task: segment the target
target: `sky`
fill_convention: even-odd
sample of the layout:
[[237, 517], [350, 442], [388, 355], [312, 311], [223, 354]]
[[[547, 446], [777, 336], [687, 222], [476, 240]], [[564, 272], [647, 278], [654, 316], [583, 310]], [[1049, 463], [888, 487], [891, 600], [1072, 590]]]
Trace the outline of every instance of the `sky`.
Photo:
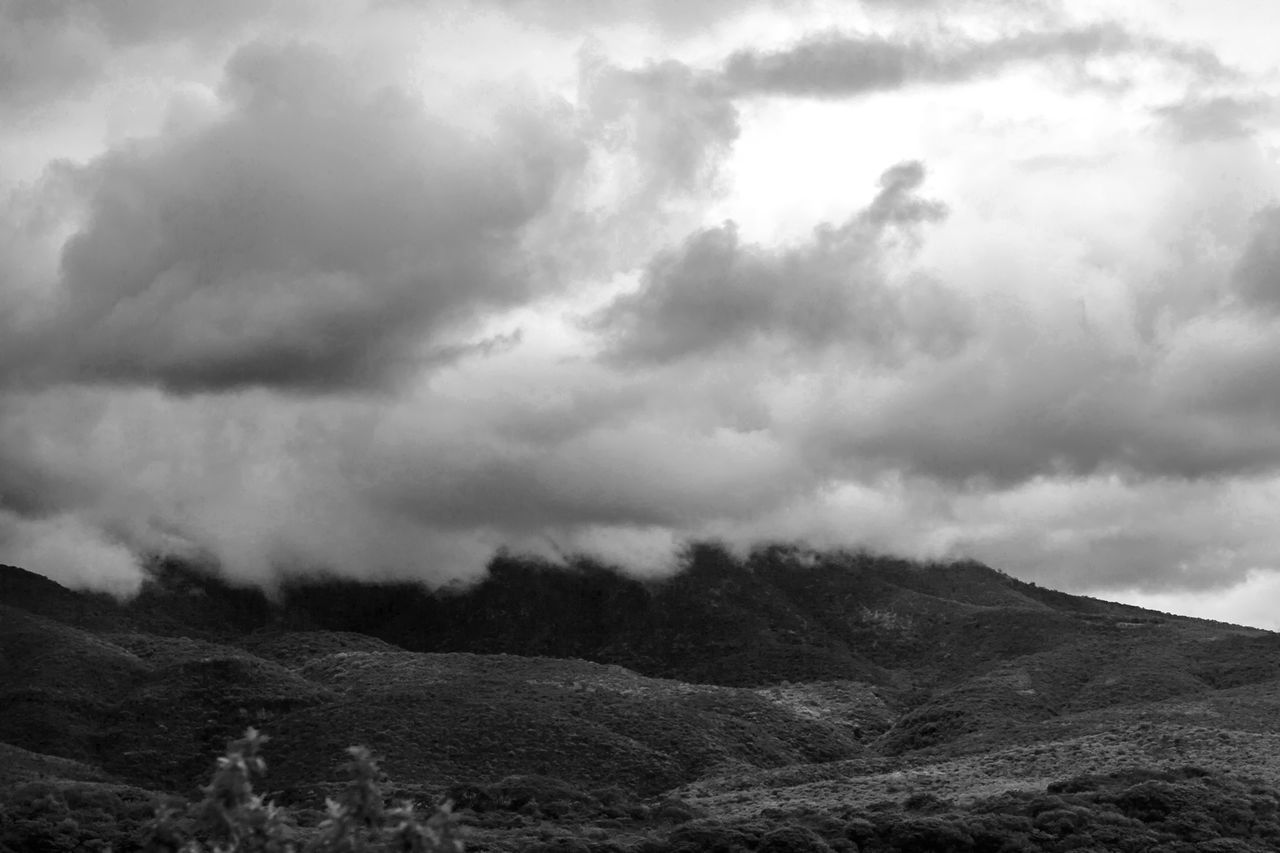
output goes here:
[[1275, 629], [1280, 622], [1280, 228], [1280, 71], [1272, 44], [1280, 11], [1250, 0], [1115, 3], [991, 0], [700, 0], [477, 0], [466, 2], [255, 0], [0, 0], [0, 559], [72, 584], [128, 594], [149, 554], [213, 558], [232, 579], [270, 584], [288, 572], [319, 570], [438, 583], [477, 577], [497, 548], [546, 556], [586, 553], [650, 577], [671, 571], [685, 542], [711, 538], [741, 549], [778, 539], [935, 559], [972, 558], [1045, 586]]

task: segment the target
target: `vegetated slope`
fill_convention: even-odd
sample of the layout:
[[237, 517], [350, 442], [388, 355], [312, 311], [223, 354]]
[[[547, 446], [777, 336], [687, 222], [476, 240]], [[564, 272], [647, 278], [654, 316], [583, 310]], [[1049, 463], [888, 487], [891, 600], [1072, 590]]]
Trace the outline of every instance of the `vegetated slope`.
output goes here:
[[[394, 778], [429, 780], [439, 784], [496, 780], [513, 773], [551, 775], [586, 786], [618, 785], [649, 795], [725, 767], [764, 768], [850, 757], [867, 751], [862, 730], [850, 717], [826, 719], [799, 712], [795, 702], [749, 690], [687, 684], [646, 678], [620, 668], [579, 661], [461, 654], [363, 652], [329, 655], [311, 661], [298, 672], [343, 694], [344, 700], [301, 711], [281, 720], [273, 750], [282, 757], [280, 779], [285, 786], [327, 776], [327, 755], [353, 737], [386, 756], [386, 766]], [[888, 711], [875, 695], [862, 690], [861, 718], [868, 728], [888, 726]]]
[[297, 583], [284, 590], [289, 617], [325, 627], [370, 633], [411, 650], [522, 654], [580, 658], [621, 665], [647, 675], [737, 686], [756, 686], [784, 681], [855, 680], [895, 686], [929, 688], [982, 673], [999, 662], [1096, 638], [1107, 644], [1143, 627], [1164, 625], [1166, 634], [1198, 638], [1259, 633], [1043, 590], [976, 564], [924, 565], [887, 558], [838, 553], [816, 554], [792, 548], [765, 548], [742, 561], [711, 545], [692, 549], [687, 569], [669, 579], [646, 583], [585, 561], [567, 570], [527, 561], [499, 558], [479, 584], [462, 590], [431, 593], [412, 587], [363, 588], [339, 581]]
[[410, 583], [365, 583], [319, 576], [287, 579], [273, 600], [258, 590], [230, 586], [204, 570], [173, 561], [159, 563], [137, 598], [123, 605], [37, 583], [29, 573], [0, 568], [0, 592], [16, 588], [16, 606], [95, 631], [139, 632], [228, 642], [262, 630], [326, 630], [370, 635], [407, 650], [578, 658], [623, 666], [646, 675], [730, 686], [758, 686], [789, 681], [855, 680], [895, 686], [929, 688], [982, 673], [1001, 661], [1052, 650], [1090, 638], [1110, 643], [1123, 632], [1164, 625], [1168, 637], [1255, 636], [1262, 632], [1171, 616], [1038, 588], [975, 563], [921, 564], [892, 558], [774, 546], [739, 560], [715, 545], [692, 547], [684, 570], [666, 579], [644, 581], [583, 559], [566, 568], [510, 557], [495, 558], [485, 576], [469, 587], [432, 590]]
[[414, 585], [295, 579], [273, 599], [180, 564], [160, 564], [139, 598], [126, 603], [69, 591], [31, 573], [0, 568], [0, 736], [26, 768], [72, 768], [82, 782], [190, 792], [224, 743], [252, 724], [272, 734], [272, 793], [286, 800], [311, 802], [335, 786], [334, 756], [352, 742], [373, 747], [402, 791], [425, 795], [451, 785], [500, 786], [504, 777], [557, 778], [577, 791], [618, 785], [641, 797], [681, 788], [690, 803], [724, 819], [753, 819], [773, 807], [826, 809], [927, 795], [958, 799], [1040, 786], [1085, 770], [1199, 765], [1280, 780], [1269, 759], [1280, 752], [1280, 635], [1046, 591], [976, 564], [926, 565], [869, 556], [770, 547], [742, 561], [711, 546], [693, 549], [687, 570], [664, 581], [644, 582], [585, 561], [566, 569], [504, 557], [473, 587], [432, 592]]
[[645, 678], [622, 668], [572, 660], [406, 652], [361, 635], [320, 632], [256, 635], [244, 641], [271, 658], [235, 646], [188, 638], [113, 632], [98, 635], [8, 607], [0, 611], [0, 661], [5, 661], [0, 728], [12, 748], [80, 761], [119, 780], [161, 790], [187, 791], [205, 777], [210, 755], [250, 724], [275, 733], [273, 779], [287, 797], [302, 797], [334, 778], [334, 758], [350, 743], [364, 743], [385, 755], [394, 777], [406, 784], [438, 788], [456, 782], [493, 782], [512, 774], [551, 774], [581, 785], [621, 784], [636, 792], [655, 793], [717, 770], [827, 761], [857, 755], [888, 725], [890, 712], [871, 689], [858, 685], [755, 691]]
[[1075, 775], [1029, 790], [1005, 792], [958, 803], [924, 792], [871, 804], [851, 802], [819, 809], [777, 805], [764, 814], [750, 817], [725, 815], [683, 824], [648, 850], [739, 849], [803, 851], [861, 850], [870, 853], [1065, 853], [1069, 851], [1151, 851], [1157, 853], [1264, 853], [1280, 848], [1280, 794], [1273, 785], [1246, 782], [1194, 766], [1161, 770], [1138, 768]]
[[94, 752], [92, 742], [99, 729], [100, 721], [118, 696], [125, 694], [150, 670], [147, 664], [128, 652], [89, 633], [0, 604], [0, 739], [35, 751], [51, 753], [78, 760], [92, 759]]
[[[290, 683], [265, 664], [292, 667], [324, 653], [407, 649], [571, 658], [618, 664], [643, 674], [705, 684], [752, 686], [817, 682], [874, 684], [900, 715], [876, 747], [888, 754], [953, 747], [978, 749], [1010, 728], [1091, 709], [1153, 701], [1205, 689], [1260, 682], [1280, 675], [1280, 638], [1262, 631], [1166, 615], [1035, 587], [975, 563], [925, 564], [859, 554], [814, 552], [776, 545], [740, 561], [716, 546], [698, 546], [684, 571], [661, 582], [644, 582], [584, 560], [567, 569], [527, 560], [497, 558], [483, 580], [469, 588], [435, 591], [407, 584], [369, 584], [317, 578], [287, 582], [274, 602], [257, 590], [232, 587], [189, 565], [161, 562], [137, 599], [124, 604], [68, 591], [28, 571], [0, 569], [0, 588], [26, 609], [81, 625], [99, 649], [77, 657], [90, 662], [106, 648], [133, 667], [126, 681], [161, 670], [123, 713], [146, 717], [146, 701], [198, 705], [247, 692], [261, 702], [222, 701], [243, 720], [262, 723], [320, 701], [321, 694], [294, 684], [272, 694], [266, 685]], [[219, 725], [209, 721], [192, 751], [200, 752], [221, 734]], [[111, 666], [90, 665], [95, 679], [112, 670]]]
[[43, 779], [53, 778], [71, 781], [109, 781], [110, 777], [98, 768], [74, 760], [47, 755], [27, 750], [0, 742], [0, 788]]

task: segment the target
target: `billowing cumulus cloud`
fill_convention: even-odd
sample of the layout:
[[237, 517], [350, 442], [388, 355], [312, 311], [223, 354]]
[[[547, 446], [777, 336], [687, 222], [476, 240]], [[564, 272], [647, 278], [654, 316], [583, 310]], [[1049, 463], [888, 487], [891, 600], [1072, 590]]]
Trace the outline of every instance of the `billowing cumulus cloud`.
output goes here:
[[953, 349], [965, 335], [962, 305], [943, 289], [925, 281], [910, 282], [896, 288], [887, 283], [886, 259], [896, 242], [911, 242], [913, 227], [945, 217], [945, 205], [916, 195], [925, 174], [921, 163], [909, 162], [893, 167], [881, 177], [881, 190], [868, 207], [837, 227], [821, 227], [805, 245], [776, 251], [743, 243], [733, 222], [692, 235], [676, 250], [658, 257], [646, 270], [638, 290], [618, 298], [589, 321], [610, 339], [610, 357], [624, 363], [667, 362], [762, 339], [780, 339], [784, 345], [813, 350], [836, 345], [888, 356], [900, 349]]
[[381, 384], [438, 356], [449, 342], [445, 334], [483, 309], [523, 301], [542, 288], [521, 245], [521, 229], [546, 206], [578, 150], [557, 125], [572, 119], [566, 106], [501, 107], [488, 133], [465, 132], [433, 117], [406, 91], [366, 86], [329, 54], [307, 46], [254, 44], [237, 53], [226, 68], [224, 111], [211, 121], [131, 143], [73, 171], [70, 179], [85, 206], [84, 222], [62, 251], [57, 320], [29, 344], [32, 372], [50, 371], [86, 381], [154, 383], [183, 392], [265, 385], [310, 389]]

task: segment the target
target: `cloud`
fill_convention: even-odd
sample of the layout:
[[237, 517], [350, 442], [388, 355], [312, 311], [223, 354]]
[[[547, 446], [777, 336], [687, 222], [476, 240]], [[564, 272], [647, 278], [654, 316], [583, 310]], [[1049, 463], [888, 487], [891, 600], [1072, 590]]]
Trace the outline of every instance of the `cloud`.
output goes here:
[[638, 289], [619, 298], [587, 320], [589, 326], [606, 336], [608, 358], [623, 364], [665, 363], [763, 340], [802, 350], [848, 347], [885, 357], [903, 350], [953, 350], [965, 337], [964, 318], [946, 310], [950, 295], [932, 283], [918, 280], [896, 288], [887, 283], [886, 259], [892, 255], [895, 240], [911, 244], [915, 227], [944, 218], [945, 206], [916, 195], [925, 173], [920, 163], [910, 162], [893, 167], [882, 176], [880, 191], [868, 207], [837, 227], [823, 226], [803, 245], [778, 251], [743, 243], [733, 222], [694, 233], [676, 250], [661, 255], [648, 266]]
[[289, 18], [296, 5], [288, 0], [230, 0], [214, 4], [185, 0], [132, 0], [104, 3], [82, 0], [5, 0], [0, 5], [0, 108], [28, 109], [48, 105], [50, 101], [93, 87], [102, 77], [102, 69], [117, 60], [121, 51], [143, 46], [180, 44], [204, 46], [225, 42], [245, 33], [256, 22], [279, 17]]
[[[465, 362], [398, 398], [276, 397], [264, 391], [178, 397], [150, 388], [56, 387], [7, 398], [13, 404], [0, 414], [0, 444], [9, 460], [30, 460], [39, 472], [24, 482], [6, 481], [22, 491], [21, 506], [4, 514], [29, 535], [11, 537], [8, 554], [17, 554], [39, 530], [61, 539], [68, 519], [126, 554], [173, 553], [214, 557], [230, 576], [269, 583], [282, 571], [327, 568], [355, 575], [409, 577], [432, 583], [476, 576], [499, 546], [554, 555], [586, 548], [617, 557], [635, 548], [652, 571], [680, 546], [679, 530], [710, 518], [747, 517], [803, 488], [807, 475], [789, 449], [765, 433], [716, 427], [668, 410], [649, 384], [619, 391], [615, 376], [588, 361], [567, 369], [553, 352], [541, 358], [525, 350]], [[547, 404], [551, 389], [570, 392], [561, 402]]]
[[754, 4], [772, 6], [798, 13], [812, 4], [812, 0], [769, 0], [763, 3], [745, 4], [737, 0], [702, 0], [693, 4], [682, 0], [486, 0], [515, 17], [557, 30], [580, 32], [583, 27], [596, 27], [620, 24], [654, 28], [668, 36], [700, 33], [751, 10]]
[[1271, 563], [1269, 555], [1280, 545], [1268, 508], [1280, 483], [1275, 476], [1228, 481], [1131, 478], [1105, 473], [1084, 477], [1041, 476], [1006, 488], [956, 490], [931, 479], [892, 472], [858, 481], [835, 481], [746, 521], [735, 520], [708, 526], [718, 538], [743, 549], [772, 536], [781, 541], [799, 541], [815, 548], [860, 546], [917, 559], [971, 558], [1058, 589], [1110, 596], [1117, 590], [1193, 590], [1196, 595], [1219, 592]]
[[[802, 357], [789, 371], [772, 371], [767, 354], [745, 357], [715, 350], [648, 371], [622, 370], [570, 354], [576, 344], [553, 328], [488, 357], [467, 357], [391, 398], [279, 397], [266, 390], [180, 397], [145, 388], [62, 387], [11, 395], [0, 419], [0, 476], [20, 486], [26, 505], [9, 507], [29, 543], [40, 530], [61, 540], [67, 518], [102, 541], [135, 554], [160, 549], [214, 555], [236, 578], [262, 580], [291, 569], [329, 567], [356, 575], [413, 577], [433, 583], [474, 576], [498, 546], [554, 556], [582, 549], [660, 572], [687, 537], [716, 536], [744, 546], [772, 538], [800, 538], [816, 545], [868, 545], [916, 557], [973, 555], [1026, 577], [1073, 588], [1221, 586], [1267, 558], [1266, 495], [1239, 475], [1267, 482], [1280, 437], [1196, 389], [1215, 386], [1214, 372], [1193, 378], [1187, 369], [1229, 362], [1214, 349], [1239, 337], [1230, 316], [1217, 329], [1183, 330], [1151, 354], [1123, 354], [1120, 344], [1049, 310], [1034, 324], [1024, 307], [984, 307], [965, 349], [942, 358], [870, 365]], [[912, 183], [899, 168], [885, 182], [885, 193]]]
[[1270, 206], [1256, 213], [1254, 230], [1236, 268], [1232, 283], [1235, 292], [1245, 304], [1251, 308], [1273, 316], [1280, 314], [1280, 206]]
[[542, 242], [558, 244], [565, 273], [586, 277], [608, 277], [633, 267], [651, 254], [654, 246], [700, 223], [707, 201], [723, 193], [723, 168], [740, 133], [738, 110], [714, 76], [669, 59], [632, 69], [617, 66], [590, 48], [579, 52], [577, 115], [581, 137], [591, 154], [581, 170], [578, 194], [555, 224], [554, 234], [543, 235]]
[[1211, 596], [1205, 596], [1201, 591], [1124, 589], [1120, 590], [1108, 590], [1108, 598], [1149, 609], [1258, 627], [1273, 631], [1280, 630], [1280, 617], [1275, 613], [1274, 602], [1280, 594], [1280, 574], [1266, 569], [1257, 568], [1248, 571], [1240, 582], [1226, 589], [1218, 590]]
[[634, 154], [636, 168], [645, 183], [639, 195], [703, 189], [715, 180], [718, 168], [739, 134], [738, 112], [714, 77], [698, 73], [683, 63], [667, 61], [632, 70], [619, 68], [588, 52], [582, 58], [579, 96], [591, 120], [591, 129], [609, 150], [626, 149]]
[[1013, 488], [1039, 477], [1088, 477], [1117, 473], [1138, 478], [1206, 479], [1263, 474], [1280, 466], [1280, 431], [1269, 418], [1271, 408], [1251, 395], [1271, 390], [1276, 383], [1266, 361], [1276, 353], [1259, 328], [1248, 343], [1239, 338], [1247, 327], [1230, 317], [1201, 321], [1178, 330], [1148, 349], [1112, 339], [1091, 329], [1031, 320], [1021, 329], [993, 330], [991, 306], [967, 348], [953, 358], [926, 364], [908, 364], [899, 372], [811, 400], [793, 418], [814, 465], [855, 477], [872, 472], [896, 471], [979, 490]]
[[499, 105], [488, 132], [467, 132], [430, 114], [406, 91], [367, 84], [347, 71], [337, 57], [311, 46], [256, 43], [239, 51], [227, 65], [221, 115], [196, 127], [174, 126], [155, 138], [125, 144], [70, 172], [85, 213], [83, 223], [63, 247], [54, 321], [27, 340], [28, 372], [39, 378], [159, 385], [180, 392], [270, 386], [307, 391], [381, 386], [448, 354], [477, 312], [522, 302], [545, 289], [522, 245], [522, 230], [549, 205], [562, 179], [580, 156], [568, 107], [551, 102]]
[[804, 479], [791, 452], [764, 433], [724, 429], [701, 430], [652, 415], [635, 423], [612, 425], [577, 431], [555, 444], [521, 446], [484, 433], [467, 439], [455, 437], [425, 441], [404, 434], [405, 443], [379, 450], [388, 464], [380, 468], [374, 491], [387, 506], [442, 527], [469, 530], [495, 524], [506, 536], [531, 537], [552, 532], [609, 528], [678, 528], [705, 518], [749, 516], [780, 499], [788, 491], [780, 484]]
[[0, 564], [34, 567], [48, 577], [68, 587], [90, 587], [124, 597], [137, 593], [145, 576], [137, 557], [129, 547], [104, 535], [101, 530], [73, 515], [36, 519], [15, 518], [0, 511]]
[[958, 35], [944, 40], [909, 40], [904, 38], [834, 32], [808, 37], [787, 49], [767, 51], [747, 48], [730, 55], [722, 71], [728, 86], [738, 95], [773, 95], [827, 98], [840, 98], [920, 84], [960, 83], [999, 73], [1014, 65], [1060, 61], [1082, 62], [1091, 58], [1125, 55], [1151, 55], [1191, 72], [1197, 79], [1224, 79], [1233, 73], [1210, 51], [1134, 34], [1116, 24], [1105, 23], [1079, 27], [1025, 31], [984, 41]]
[[1228, 587], [1269, 563], [1268, 555], [1278, 544], [1266, 507], [1276, 496], [1275, 476], [1222, 480], [1135, 479], [1104, 474], [1085, 478], [1038, 478], [1002, 493], [977, 493], [955, 502], [953, 518], [953, 546], [998, 565], [1015, 566], [1021, 575], [1081, 590], [1158, 589], [1179, 588], [1203, 594]]
[[13, 26], [48, 29], [79, 27], [95, 32], [110, 44], [130, 44], [161, 39], [196, 39], [215, 36], [242, 25], [244, 21], [283, 4], [250, 0], [230, 0], [212, 7], [194, 0], [131, 0], [119, 3], [102, 4], [86, 0], [7, 0], [4, 7], [5, 17]]
[[1178, 140], [1188, 143], [1228, 140], [1252, 135], [1256, 130], [1253, 121], [1271, 109], [1270, 100], [1259, 98], [1242, 98], [1225, 95], [1212, 97], [1190, 97], [1157, 108], [1152, 112], [1162, 120], [1169, 131]]

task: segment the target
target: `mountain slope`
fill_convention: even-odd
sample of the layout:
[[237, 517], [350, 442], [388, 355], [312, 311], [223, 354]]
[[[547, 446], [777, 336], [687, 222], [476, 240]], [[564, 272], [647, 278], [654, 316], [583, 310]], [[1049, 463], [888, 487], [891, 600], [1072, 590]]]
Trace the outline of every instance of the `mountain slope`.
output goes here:
[[1210, 636], [1241, 641], [1267, 632], [1173, 616], [1042, 589], [974, 563], [926, 564], [859, 554], [810, 552], [788, 547], [765, 548], [740, 561], [715, 545], [693, 547], [684, 570], [665, 580], [643, 581], [586, 560], [566, 568], [506, 557], [496, 558], [486, 575], [470, 587], [432, 590], [408, 582], [366, 583], [317, 576], [287, 579], [273, 600], [257, 589], [232, 587], [204, 570], [172, 561], [158, 564], [137, 599], [122, 604], [33, 582], [20, 570], [0, 569], [0, 590], [9, 604], [95, 631], [136, 632], [219, 641], [235, 640], [255, 631], [320, 630], [360, 633], [408, 650], [578, 658], [623, 666], [646, 675], [730, 686], [759, 686], [783, 681], [850, 680], [924, 688], [978, 674], [1000, 661], [1084, 642], [1130, 644], [1130, 633], [1197, 642]]
[[[977, 564], [923, 565], [885, 558], [772, 547], [741, 561], [710, 546], [693, 550], [687, 570], [664, 581], [643, 582], [586, 561], [566, 569], [503, 558], [473, 587], [432, 592], [412, 585], [295, 578], [273, 598], [181, 564], [159, 564], [139, 597], [126, 603], [64, 589], [30, 572], [0, 567], [0, 752], [13, 760], [6, 786], [125, 786], [133, 803], [144, 789], [189, 793], [207, 777], [210, 757], [251, 724], [272, 734], [270, 794], [286, 802], [314, 802], [337, 788], [336, 758], [353, 742], [378, 752], [398, 792], [429, 800], [446, 787], [473, 804], [528, 788], [625, 818], [650, 807], [601, 805], [618, 797], [680, 797], [669, 813], [752, 821], [782, 809], [832, 811], [923, 797], [963, 801], [1046, 785], [1085, 772], [1198, 765], [1228, 775], [1242, 771], [1280, 786], [1280, 634], [1147, 611], [1041, 589]], [[525, 829], [555, 810], [517, 817], [485, 816], [493, 840], [522, 849]]]

